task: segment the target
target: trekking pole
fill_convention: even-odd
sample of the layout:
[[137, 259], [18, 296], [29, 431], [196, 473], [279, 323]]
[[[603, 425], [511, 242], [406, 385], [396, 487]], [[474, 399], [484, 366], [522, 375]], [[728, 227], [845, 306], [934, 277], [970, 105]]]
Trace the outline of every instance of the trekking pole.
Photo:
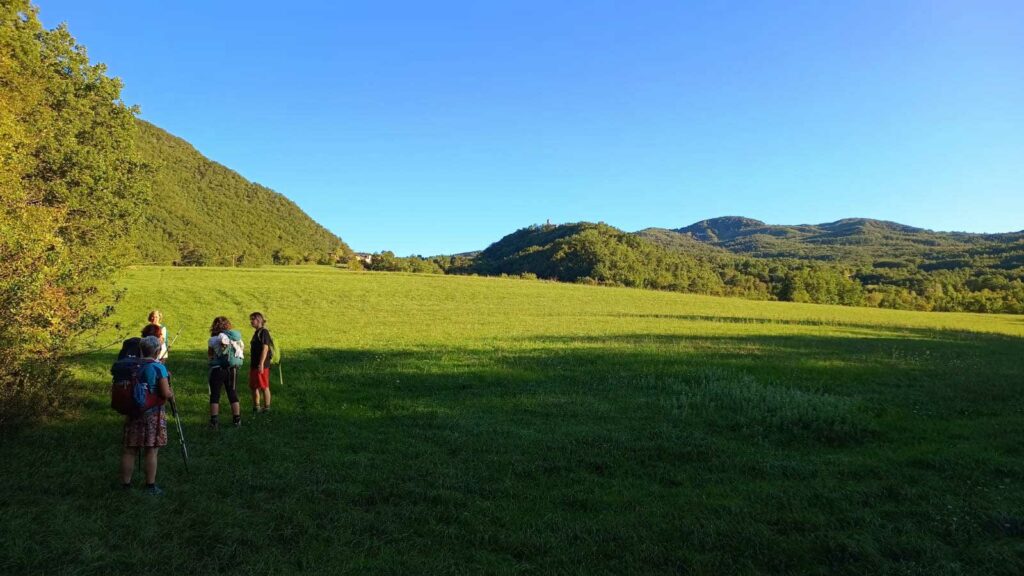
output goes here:
[[180, 328], [175, 335], [166, 345], [166, 350], [164, 353], [164, 357], [159, 360], [163, 363], [166, 363], [167, 359], [168, 359], [169, 353], [173, 346], [176, 341], [181, 334], [183, 329]]
[[102, 351], [119, 342], [121, 342], [126, 338], [122, 337], [117, 337], [119, 338], [107, 344], [100, 347], [89, 350], [82, 351], [72, 354], [65, 356], [65, 358], [71, 359], [95, 353]]
[[168, 344], [167, 347], [169, 351], [181, 334], [183, 329], [179, 329], [173, 338]]
[[179, 414], [177, 408], [175, 399], [172, 397], [169, 401], [172, 413], [173, 414], [178, 432], [180, 443], [180, 449], [186, 470], [186, 472], [189, 472], [189, 460], [188, 451]]
[[278, 365], [279, 379], [280, 385], [283, 389], [284, 384], [283, 380], [282, 355], [280, 354], [280, 350], [278, 350]]

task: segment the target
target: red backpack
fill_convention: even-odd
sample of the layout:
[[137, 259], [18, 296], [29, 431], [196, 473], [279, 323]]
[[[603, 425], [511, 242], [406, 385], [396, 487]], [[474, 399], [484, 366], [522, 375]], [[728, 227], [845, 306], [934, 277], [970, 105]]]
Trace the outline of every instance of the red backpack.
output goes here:
[[140, 415], [153, 408], [160, 406], [165, 403], [165, 399], [157, 393], [150, 392], [144, 374], [147, 366], [158, 361], [148, 358], [144, 359], [129, 357], [116, 361], [111, 368], [112, 379], [111, 392], [111, 407], [119, 413], [135, 417]]

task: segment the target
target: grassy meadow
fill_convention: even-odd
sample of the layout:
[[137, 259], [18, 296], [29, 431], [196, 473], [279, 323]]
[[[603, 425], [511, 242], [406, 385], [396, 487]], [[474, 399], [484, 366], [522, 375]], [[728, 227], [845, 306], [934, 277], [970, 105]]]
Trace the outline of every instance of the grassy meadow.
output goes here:
[[[167, 574], [1022, 574], [1024, 562], [1024, 317], [906, 312], [752, 301], [508, 279], [345, 272], [323, 267], [218, 269], [152, 268], [129, 270], [113, 327], [81, 344], [85, 350], [141, 328], [150, 308], [161, 308], [171, 333], [183, 330], [168, 362], [191, 449], [191, 473], [184, 472], [172, 423], [170, 446], [161, 452], [158, 480], [166, 495], [147, 496], [118, 489], [121, 418], [109, 408], [107, 372], [117, 347], [83, 355], [76, 366], [75, 405], [67, 416], [6, 437], [0, 445], [0, 574], [128, 574], [152, 565]], [[274, 412], [252, 418], [246, 387], [242, 383], [243, 427], [208, 431], [205, 344], [213, 316], [228, 315], [249, 341], [248, 312], [262, 310], [282, 351], [284, 383], [273, 373]]]

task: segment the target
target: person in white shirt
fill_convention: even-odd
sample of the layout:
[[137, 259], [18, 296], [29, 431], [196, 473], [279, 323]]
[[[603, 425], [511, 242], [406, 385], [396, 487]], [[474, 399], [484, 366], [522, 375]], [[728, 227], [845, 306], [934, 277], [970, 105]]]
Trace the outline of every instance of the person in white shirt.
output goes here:
[[160, 337], [161, 347], [157, 357], [158, 361], [165, 363], [168, 356], [168, 343], [167, 338], [168, 334], [166, 326], [162, 322], [162, 313], [158, 310], [152, 310], [148, 317], [149, 323], [158, 325], [161, 329], [161, 333]]

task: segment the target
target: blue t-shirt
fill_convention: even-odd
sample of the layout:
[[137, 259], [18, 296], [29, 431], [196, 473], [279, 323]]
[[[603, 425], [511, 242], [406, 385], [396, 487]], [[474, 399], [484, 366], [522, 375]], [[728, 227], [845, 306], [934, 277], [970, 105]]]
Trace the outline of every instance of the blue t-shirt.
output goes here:
[[[159, 394], [159, 380], [162, 378], [169, 378], [169, 373], [164, 365], [156, 361], [143, 364], [143, 375], [150, 393]], [[147, 413], [157, 410], [164, 410], [163, 405], [148, 410]]]
[[169, 378], [169, 373], [166, 368], [162, 363], [154, 361], [155, 362], [146, 363], [143, 368], [143, 375], [147, 383], [150, 393], [159, 393], [159, 380], [162, 378]]

